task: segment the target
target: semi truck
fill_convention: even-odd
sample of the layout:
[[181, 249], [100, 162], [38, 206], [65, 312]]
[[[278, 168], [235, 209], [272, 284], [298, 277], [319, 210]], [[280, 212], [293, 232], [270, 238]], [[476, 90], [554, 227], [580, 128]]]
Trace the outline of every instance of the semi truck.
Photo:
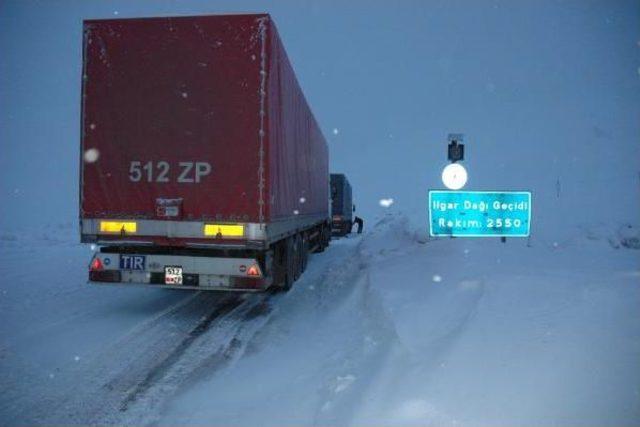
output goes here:
[[86, 20], [83, 24], [83, 48], [80, 179], [80, 241], [97, 245], [89, 266], [90, 283], [139, 284], [173, 288], [236, 291], [288, 290], [306, 267], [309, 252], [323, 250], [330, 244], [328, 146], [297, 80], [272, 18], [267, 14], [246, 14], [122, 19]]
[[330, 174], [331, 205], [332, 223], [332, 236], [341, 237], [351, 233], [353, 222], [353, 213], [355, 210], [355, 206], [352, 201], [352, 188], [347, 178], [344, 174]]

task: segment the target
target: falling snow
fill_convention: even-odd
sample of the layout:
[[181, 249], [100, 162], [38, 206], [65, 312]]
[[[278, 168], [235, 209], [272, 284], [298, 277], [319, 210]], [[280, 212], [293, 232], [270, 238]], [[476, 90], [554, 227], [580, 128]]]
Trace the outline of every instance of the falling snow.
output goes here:
[[87, 150], [86, 150], [84, 154], [84, 158], [85, 162], [89, 163], [93, 163], [97, 161], [99, 157], [99, 150], [95, 148], [91, 148]]
[[[106, 115], [87, 114], [80, 129], [81, 98], [66, 96], [95, 81], [78, 73], [83, 49], [81, 19], [118, 17], [120, 11], [62, 0], [55, 2], [8, 2], [1, 9], [5, 45], [3, 86], [4, 200], [1, 231], [0, 376], [5, 404], [0, 410], [2, 425], [230, 425], [637, 425], [640, 418], [638, 243], [638, 131], [639, 97], [629, 87], [638, 82], [637, 6], [631, 2], [572, 3], [544, 1], [544, 5], [489, 7], [471, 2], [430, 7], [420, 2], [402, 5], [367, 4], [368, 23], [383, 20], [389, 25], [356, 25], [361, 36], [338, 45], [315, 42], [341, 40], [354, 31], [354, 20], [332, 20], [342, 8], [312, 1], [313, 14], [277, 21], [301, 85], [330, 144], [330, 172], [345, 172], [352, 181], [359, 214], [368, 223], [365, 233], [333, 240], [324, 253], [310, 255], [307, 269], [288, 294], [241, 296], [242, 305], [213, 320], [195, 340], [187, 335], [221, 309], [222, 296], [144, 288], [87, 285], [87, 263], [99, 246], [79, 244], [77, 153], [82, 131], [81, 161], [107, 185], [128, 185], [129, 161], [161, 159], [149, 150], [115, 165], [102, 140], [125, 146], [124, 128], [112, 128], [119, 114], [145, 107], [143, 101]], [[531, 239], [441, 239], [428, 237], [427, 188], [441, 188], [440, 173], [446, 158], [446, 134], [453, 125], [470, 136], [466, 160], [470, 190], [533, 190], [536, 202]], [[177, 105], [150, 105], [157, 113], [193, 107], [201, 92], [195, 76], [179, 73], [161, 98]], [[100, 55], [95, 65], [117, 81], [120, 58], [104, 41], [126, 33], [117, 31], [101, 39], [89, 36], [86, 47]], [[220, 53], [213, 31], [204, 35], [211, 58], [202, 55], [189, 61], [199, 76], [210, 72]], [[309, 191], [290, 194], [293, 213], [306, 216], [314, 199]], [[149, 1], [136, 6], [135, 16], [168, 15], [164, 4]], [[172, 193], [174, 185], [138, 183], [135, 190], [153, 204], [155, 196], [143, 188]], [[44, 40], [53, 33], [69, 43], [49, 43], [50, 55], [42, 55], [33, 39]], [[228, 61], [257, 61], [258, 42]], [[126, 393], [145, 388], [126, 411], [118, 410]], [[215, 124], [217, 111], [209, 107], [191, 117]], [[132, 45], [138, 59], [153, 54], [149, 44]], [[192, 32], [170, 24], [169, 42]], [[160, 123], [153, 129], [138, 129], [141, 135], [159, 135], [170, 124]], [[553, 44], [539, 34], [540, 21], [553, 30]], [[393, 53], [369, 48], [382, 37]], [[181, 14], [195, 13], [190, 0], [180, 3]], [[265, 310], [244, 310], [264, 296]], [[535, 61], [523, 62], [522, 46], [535, 54]], [[327, 40], [326, 28], [312, 24], [320, 18], [332, 23]], [[61, 11], [74, 25], [50, 18]], [[194, 137], [199, 130], [186, 123], [174, 135], [188, 129]], [[405, 31], [389, 31], [385, 28], [411, 28], [411, 44]], [[252, 87], [250, 79], [224, 82]], [[231, 342], [240, 349], [235, 356], [224, 345]], [[328, 127], [337, 120], [350, 131]], [[141, 93], [153, 86], [148, 79], [139, 88]], [[229, 54], [235, 43], [223, 38]], [[290, 15], [283, 5], [278, 16]]]
[[394, 199], [392, 198], [384, 198], [379, 200], [379, 204], [381, 207], [388, 208], [394, 203]]

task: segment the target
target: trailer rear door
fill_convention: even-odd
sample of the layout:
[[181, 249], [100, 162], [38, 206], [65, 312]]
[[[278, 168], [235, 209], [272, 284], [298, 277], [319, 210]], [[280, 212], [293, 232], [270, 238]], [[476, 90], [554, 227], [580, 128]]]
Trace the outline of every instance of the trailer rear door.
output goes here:
[[260, 222], [261, 127], [261, 56], [264, 39], [259, 15], [237, 15], [233, 16], [136, 19], [85, 21], [82, 105], [81, 218], [128, 218], [197, 221], [206, 220]]

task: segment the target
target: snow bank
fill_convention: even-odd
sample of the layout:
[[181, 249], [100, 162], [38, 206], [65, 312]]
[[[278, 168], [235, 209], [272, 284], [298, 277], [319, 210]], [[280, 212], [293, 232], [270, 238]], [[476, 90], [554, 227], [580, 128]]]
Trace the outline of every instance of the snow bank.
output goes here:
[[[423, 245], [407, 240], [405, 245], [407, 253], [376, 262], [370, 274], [373, 291], [378, 292], [393, 321], [402, 351], [390, 361], [374, 386], [366, 393], [380, 397], [364, 400], [368, 403], [359, 409], [354, 424], [440, 425], [445, 424], [480, 425], [588, 425], [633, 424], [640, 420], [640, 367], [640, 318], [636, 315], [640, 294], [640, 266], [636, 251], [615, 249], [600, 241], [564, 246], [527, 245], [526, 240], [508, 240], [505, 245], [496, 240], [443, 239], [430, 241]], [[366, 245], [372, 252], [384, 250], [388, 235]]]

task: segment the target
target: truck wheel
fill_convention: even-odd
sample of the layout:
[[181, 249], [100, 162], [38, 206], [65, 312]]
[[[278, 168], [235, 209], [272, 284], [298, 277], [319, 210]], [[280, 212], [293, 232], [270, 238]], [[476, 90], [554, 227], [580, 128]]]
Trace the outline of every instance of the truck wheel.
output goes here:
[[293, 281], [293, 273], [292, 269], [293, 257], [293, 246], [289, 237], [277, 243], [274, 249], [275, 254], [274, 259], [274, 282], [272, 285], [272, 290], [276, 292], [285, 292], [291, 289]]
[[275, 290], [278, 291], [286, 292], [290, 290], [295, 280], [295, 251], [293, 238], [290, 237], [283, 240], [278, 243], [281, 256], [279, 262], [278, 269], [279, 267], [278, 282], [275, 286]]

